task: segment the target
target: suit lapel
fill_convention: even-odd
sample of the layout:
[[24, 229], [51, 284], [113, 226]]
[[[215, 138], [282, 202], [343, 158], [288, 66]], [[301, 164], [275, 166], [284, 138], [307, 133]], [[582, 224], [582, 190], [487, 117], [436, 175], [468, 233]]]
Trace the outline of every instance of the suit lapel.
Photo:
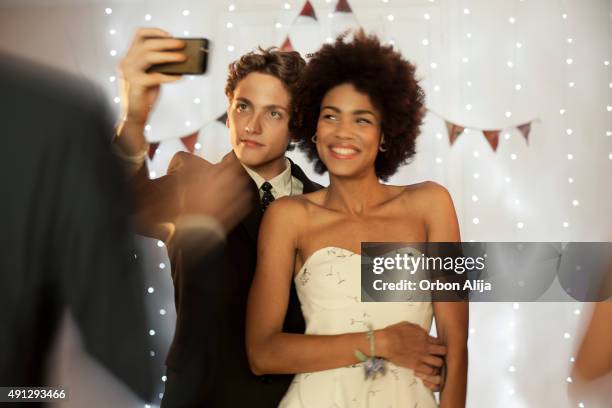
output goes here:
[[242, 222], [248, 233], [251, 238], [256, 242], [258, 234], [259, 227], [261, 220], [262, 216], [261, 201], [260, 203], [259, 192], [256, 183], [252, 180], [250, 184], [251, 186], [252, 196], [251, 211]]
[[312, 182], [305, 174], [299, 166], [294, 163], [289, 159], [291, 166], [291, 172], [292, 176], [296, 177], [303, 185], [303, 192], [304, 194], [313, 192], [318, 190], [322, 188], [319, 184]]

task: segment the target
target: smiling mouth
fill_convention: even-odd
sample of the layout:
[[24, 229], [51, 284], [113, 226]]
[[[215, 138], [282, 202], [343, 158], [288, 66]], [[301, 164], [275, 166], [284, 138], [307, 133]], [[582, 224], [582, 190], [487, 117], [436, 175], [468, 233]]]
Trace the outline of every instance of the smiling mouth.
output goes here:
[[263, 147], [264, 145], [255, 141], [246, 139], [241, 139], [240, 142], [247, 147]]
[[356, 156], [359, 152], [358, 150], [351, 147], [341, 147], [333, 146], [329, 148], [332, 154], [335, 158], [342, 159], [351, 159]]

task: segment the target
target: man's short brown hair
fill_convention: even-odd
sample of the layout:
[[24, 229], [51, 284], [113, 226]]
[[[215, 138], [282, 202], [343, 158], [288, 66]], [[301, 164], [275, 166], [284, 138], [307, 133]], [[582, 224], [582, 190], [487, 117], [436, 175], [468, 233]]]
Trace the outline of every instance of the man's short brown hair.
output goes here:
[[239, 82], [249, 74], [255, 72], [272, 75], [281, 81], [291, 96], [291, 112], [293, 112], [293, 100], [297, 90], [297, 85], [299, 78], [306, 63], [299, 53], [294, 51], [282, 51], [275, 47], [271, 47], [266, 49], [260, 47], [256, 50], [244, 55], [237, 60], [229, 64], [225, 93], [228, 98], [232, 100], [234, 92]]

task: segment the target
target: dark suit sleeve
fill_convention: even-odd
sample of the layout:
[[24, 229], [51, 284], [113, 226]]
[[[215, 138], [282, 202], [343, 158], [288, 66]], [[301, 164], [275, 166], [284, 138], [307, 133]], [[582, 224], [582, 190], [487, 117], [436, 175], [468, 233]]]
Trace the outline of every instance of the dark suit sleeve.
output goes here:
[[222, 305], [219, 298], [223, 293], [220, 283], [223, 273], [225, 243], [209, 230], [201, 228], [180, 228], [180, 224], [168, 247], [168, 251], [173, 267], [172, 274], [175, 291], [175, 302], [177, 317], [175, 333], [166, 362], [168, 367], [168, 377], [164, 396], [163, 407], [189, 407], [196, 401], [208, 400], [213, 393], [214, 375], [219, 372], [218, 367], [221, 363], [219, 353], [220, 332], [223, 328], [222, 315]]
[[112, 373], [126, 384], [143, 399], [150, 400], [153, 390], [152, 366], [150, 362], [148, 342], [149, 336], [144, 307], [145, 286], [138, 266], [128, 222], [128, 201], [121, 173], [110, 152], [108, 135], [113, 134], [104, 104], [87, 98], [68, 106], [57, 120], [63, 122], [63, 131], [49, 147], [47, 166], [60, 169], [54, 187], [56, 201], [47, 209], [54, 212], [52, 258], [61, 283], [61, 292], [67, 306], [71, 309], [81, 333], [86, 350]]

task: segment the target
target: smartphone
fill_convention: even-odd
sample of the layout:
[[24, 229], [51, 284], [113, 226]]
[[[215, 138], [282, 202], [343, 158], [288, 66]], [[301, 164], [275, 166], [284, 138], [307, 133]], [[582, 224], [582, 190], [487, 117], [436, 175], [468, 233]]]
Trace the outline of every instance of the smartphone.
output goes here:
[[209, 48], [210, 43], [208, 39], [204, 38], [177, 38], [185, 42], [185, 47], [179, 51], [187, 55], [187, 59], [183, 62], [158, 64], [150, 67], [146, 72], [157, 72], [165, 74], [185, 75], [202, 75], [207, 71]]

